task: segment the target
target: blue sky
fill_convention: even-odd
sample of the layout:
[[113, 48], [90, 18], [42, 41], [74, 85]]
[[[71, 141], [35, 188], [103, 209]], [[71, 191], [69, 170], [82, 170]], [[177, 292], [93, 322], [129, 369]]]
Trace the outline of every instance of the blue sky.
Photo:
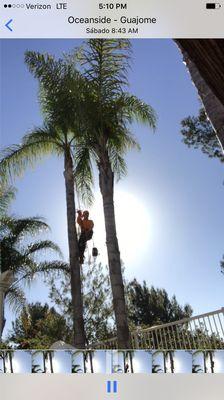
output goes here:
[[[188, 302], [192, 305], [195, 314], [214, 310], [223, 306], [224, 277], [220, 272], [220, 260], [224, 251], [223, 245], [224, 241], [223, 229], [224, 223], [223, 203], [224, 199], [223, 176], [223, 166], [218, 161], [209, 159], [198, 151], [190, 150], [181, 142], [180, 121], [186, 116], [196, 114], [200, 106], [197, 93], [183, 64], [178, 50], [172, 40], [133, 40], [133, 54], [132, 67], [129, 75], [130, 91], [154, 107], [158, 116], [158, 129], [154, 135], [147, 127], [133, 125], [132, 130], [138, 139], [142, 149], [140, 152], [133, 151], [127, 155], [128, 176], [115, 187], [117, 195], [115, 201], [118, 223], [118, 234], [121, 246], [121, 255], [125, 265], [127, 279], [137, 278], [157, 287], [164, 287], [170, 295], [176, 294], [178, 300], [181, 304]], [[37, 97], [38, 86], [24, 64], [24, 53], [26, 49], [52, 53], [58, 56], [80, 44], [79, 40], [1, 40], [1, 93], [2, 97], [1, 118], [1, 145], [5, 146], [20, 142], [22, 136], [35, 126], [41, 124], [42, 120]], [[65, 201], [62, 160], [52, 158], [44, 161], [32, 171], [27, 171], [23, 179], [15, 181], [18, 192], [11, 211], [21, 216], [28, 216], [40, 215], [46, 218], [52, 230], [50, 237], [60, 245], [66, 259], [68, 254], [67, 249]], [[105, 243], [102, 212], [96, 184], [96, 204], [92, 212], [95, 224], [95, 234], [102, 261], [105, 261]], [[28, 293], [29, 300], [47, 301], [48, 289], [38, 280]], [[8, 327], [13, 314], [7, 310], [8, 318]]]

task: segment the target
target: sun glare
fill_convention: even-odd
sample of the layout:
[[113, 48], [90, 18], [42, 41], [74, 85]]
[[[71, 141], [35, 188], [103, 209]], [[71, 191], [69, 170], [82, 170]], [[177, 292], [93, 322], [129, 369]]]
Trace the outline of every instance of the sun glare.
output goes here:
[[[117, 191], [114, 199], [116, 220], [117, 232], [122, 260], [125, 264], [127, 263], [134, 262], [146, 253], [150, 244], [152, 232], [152, 226], [149, 211], [141, 199], [131, 193], [119, 190]], [[94, 244], [99, 250], [102, 261], [106, 261], [106, 242], [105, 229], [102, 205], [102, 201], [99, 194], [95, 197], [95, 203], [90, 212], [90, 216], [94, 221]]]

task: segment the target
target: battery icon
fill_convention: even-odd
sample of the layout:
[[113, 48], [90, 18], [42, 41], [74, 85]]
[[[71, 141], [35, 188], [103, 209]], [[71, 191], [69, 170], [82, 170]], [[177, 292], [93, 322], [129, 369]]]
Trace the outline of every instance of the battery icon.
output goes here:
[[222, 7], [220, 3], [207, 3], [206, 5], [206, 9], [218, 9]]

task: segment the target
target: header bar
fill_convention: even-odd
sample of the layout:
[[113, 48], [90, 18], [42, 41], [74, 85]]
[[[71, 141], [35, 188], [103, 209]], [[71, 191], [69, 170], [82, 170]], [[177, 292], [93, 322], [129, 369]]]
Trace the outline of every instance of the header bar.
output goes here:
[[130, 38], [224, 38], [224, 2], [209, 3], [204, 0], [108, 0], [93, 0], [60, 2], [56, 1], [10, 2], [10, 0], [3, 0], [1, 4], [1, 19], [0, 34], [2, 38], [83, 38], [98, 37], [107, 38], [111, 37]]

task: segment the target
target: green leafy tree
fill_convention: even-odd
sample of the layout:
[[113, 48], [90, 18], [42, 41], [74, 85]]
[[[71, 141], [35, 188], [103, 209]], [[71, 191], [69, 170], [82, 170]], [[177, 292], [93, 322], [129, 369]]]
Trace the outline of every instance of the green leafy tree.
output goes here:
[[205, 112], [204, 108], [200, 108], [198, 116], [190, 116], [181, 121], [181, 127], [182, 125], [181, 133], [183, 136], [183, 141], [189, 148], [199, 149], [210, 158], [218, 158], [222, 162], [224, 162], [224, 155], [216, 134]]
[[[211, 124], [207, 116], [204, 108], [200, 108], [198, 116], [190, 116], [181, 121], [181, 127], [182, 125], [181, 133], [183, 136], [183, 142], [190, 148], [198, 149], [208, 156], [210, 158], [217, 158], [222, 164], [224, 161], [224, 156], [223, 151], [216, 133]], [[221, 262], [221, 270], [224, 274], [224, 258]]]
[[36, 348], [40, 349], [49, 348], [56, 341], [61, 340], [65, 342], [71, 342], [72, 330], [68, 325], [65, 318], [56, 311], [54, 307], [50, 307], [46, 304], [42, 305], [40, 302], [30, 304], [22, 310], [20, 314], [12, 324], [12, 329], [8, 335], [8, 340], [16, 345], [18, 349], [29, 349]]
[[[97, 264], [87, 267], [86, 271], [82, 271], [82, 286], [84, 309], [84, 317], [87, 342], [89, 346], [94, 343], [102, 341], [114, 336], [114, 317], [112, 304], [110, 284], [108, 276], [101, 264]], [[72, 313], [72, 306], [69, 288], [69, 276], [66, 274], [59, 284], [55, 283], [54, 279], [48, 279], [48, 283], [50, 288], [50, 297], [53, 303], [55, 303], [61, 314], [64, 315], [69, 326], [70, 324]]]
[[85, 180], [86, 170], [91, 177], [91, 159], [96, 164], [99, 174], [99, 184], [103, 202], [103, 208], [105, 220], [106, 240], [110, 276], [119, 348], [125, 349], [130, 347], [130, 340], [126, 304], [125, 305], [124, 285], [122, 277], [122, 268], [116, 226], [114, 204], [114, 189], [115, 177], [119, 179], [126, 173], [126, 165], [124, 157], [127, 151], [133, 148], [140, 148], [130, 129], [131, 123], [138, 122], [145, 124], [155, 130], [156, 122], [155, 112], [151, 107], [135, 96], [127, 92], [128, 80], [128, 73], [130, 58], [130, 43], [126, 40], [104, 39], [87, 40], [79, 54], [79, 61], [82, 73], [88, 82], [90, 87], [89, 95], [86, 101], [85, 120], [87, 127], [86, 134], [82, 137], [75, 155], [76, 161], [76, 173], [80, 188]]
[[221, 271], [224, 275], [224, 256], [221, 262]]
[[179, 305], [177, 301], [175, 295], [170, 299], [165, 289], [159, 289], [152, 286], [149, 288], [144, 280], [143, 285], [135, 279], [127, 285], [129, 313], [129, 318], [131, 322], [134, 326], [142, 325], [148, 326], [152, 326], [160, 324], [172, 322], [185, 318], [189, 318], [192, 314], [193, 310], [188, 304], [183, 307]]

